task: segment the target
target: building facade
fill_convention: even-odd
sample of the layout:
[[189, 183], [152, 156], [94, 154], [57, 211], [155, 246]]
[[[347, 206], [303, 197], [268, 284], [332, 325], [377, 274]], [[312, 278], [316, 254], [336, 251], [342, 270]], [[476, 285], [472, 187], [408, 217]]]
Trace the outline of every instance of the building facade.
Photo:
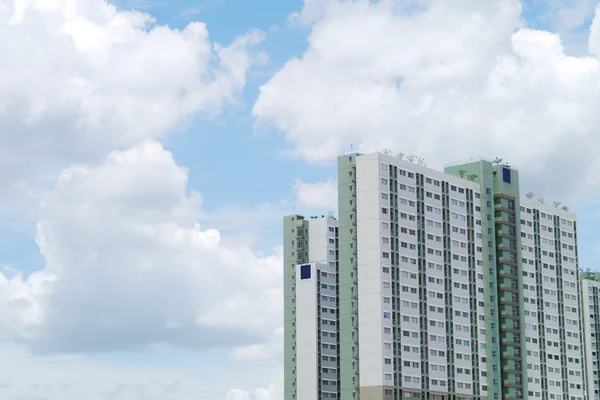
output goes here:
[[338, 313], [337, 273], [338, 267], [337, 233], [338, 229], [337, 220], [333, 218], [305, 218], [299, 215], [293, 215], [284, 217], [284, 395], [286, 400], [339, 399], [338, 384], [339, 380]]
[[599, 275], [593, 274], [587, 279], [582, 279], [581, 284], [583, 321], [585, 332], [586, 362], [587, 370], [587, 394], [586, 399], [595, 400], [600, 399], [599, 371], [600, 341], [600, 286]]
[[551, 399], [588, 399], [584, 394], [586, 388], [584, 326], [580, 323], [584, 314], [579, 306], [582, 298], [580, 286], [580, 270], [578, 266], [576, 215], [525, 198], [521, 203], [520, 223], [521, 229], [521, 263], [523, 267], [523, 301], [526, 331], [527, 371], [530, 398]]
[[[441, 399], [521, 399], [525, 398], [583, 400], [585, 381], [581, 327], [578, 323], [579, 271], [577, 265], [576, 222], [573, 214], [520, 197], [518, 171], [483, 159], [448, 166], [442, 172], [385, 154], [376, 153], [366, 155], [350, 154], [338, 157], [338, 207], [336, 263], [337, 319], [337, 394], [341, 400]], [[309, 261], [320, 261], [310, 257], [301, 261], [286, 252], [290, 271]], [[288, 364], [286, 355], [286, 400], [295, 394], [288, 378]], [[322, 398], [321, 385], [311, 398]], [[323, 376], [323, 366], [315, 374]]]

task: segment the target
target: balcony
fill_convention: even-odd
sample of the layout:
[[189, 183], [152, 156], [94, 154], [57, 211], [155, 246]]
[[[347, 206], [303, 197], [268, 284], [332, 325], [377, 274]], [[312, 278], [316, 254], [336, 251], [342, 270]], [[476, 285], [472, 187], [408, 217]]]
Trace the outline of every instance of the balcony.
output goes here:
[[500, 304], [514, 305], [518, 305], [519, 302], [518, 299], [513, 299], [502, 297], [500, 299]]
[[498, 249], [512, 253], [516, 253], [516, 246], [513, 246], [502, 243], [498, 243], [497, 246]]
[[498, 263], [505, 264], [509, 265], [516, 266], [517, 264], [516, 260], [504, 258], [505, 257], [499, 257], [498, 259]]
[[496, 204], [495, 202], [494, 207], [494, 211], [505, 211], [503, 212], [514, 214], [515, 210], [510, 208], [510, 206], [508, 205], [500, 204]]
[[501, 277], [512, 278], [518, 278], [518, 274], [517, 273], [512, 271], [513, 270], [509, 271], [500, 270], [499, 272], [499, 276]]
[[518, 290], [517, 286], [515, 285], [504, 284], [500, 284], [499, 287], [500, 290], [515, 292], [519, 291]]
[[[512, 353], [508, 352], [503, 352], [502, 354], [503, 358], [508, 359], [516, 360], [520, 360], [520, 355], [516, 355]], [[517, 370], [511, 369], [506, 365], [502, 367], [505, 372], [512, 372]]]
[[505, 238], [510, 239], [516, 239], [516, 236], [514, 232], [507, 231], [501, 230], [497, 230], [496, 232], [496, 236]]
[[507, 225], [510, 227], [515, 227], [515, 222], [511, 220], [506, 220], [501, 217], [496, 217], [495, 220], [496, 224], [502, 224]]

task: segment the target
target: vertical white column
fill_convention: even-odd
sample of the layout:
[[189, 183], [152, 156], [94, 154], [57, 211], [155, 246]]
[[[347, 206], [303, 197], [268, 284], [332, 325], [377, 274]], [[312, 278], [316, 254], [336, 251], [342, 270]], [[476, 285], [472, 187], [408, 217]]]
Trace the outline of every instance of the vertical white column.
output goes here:
[[296, 336], [297, 372], [297, 400], [313, 400], [318, 398], [318, 380], [319, 376], [318, 365], [318, 340], [317, 336], [318, 332], [318, 295], [317, 276], [318, 272], [314, 263], [310, 264], [298, 265], [296, 275]]

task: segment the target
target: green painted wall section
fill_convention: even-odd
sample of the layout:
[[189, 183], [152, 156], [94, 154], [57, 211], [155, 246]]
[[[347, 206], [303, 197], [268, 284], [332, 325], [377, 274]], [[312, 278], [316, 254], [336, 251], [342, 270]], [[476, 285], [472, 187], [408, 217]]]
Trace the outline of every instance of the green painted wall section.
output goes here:
[[[284, 217], [283, 224], [284, 262], [283, 268], [284, 304], [284, 400], [294, 400], [296, 392], [296, 377], [295, 373], [296, 363], [296, 343], [295, 336], [296, 332], [295, 325], [296, 319], [295, 312], [296, 308], [295, 299], [295, 280], [296, 264], [308, 261], [308, 245], [307, 236], [308, 221], [305, 221], [302, 216], [296, 215]], [[298, 225], [304, 230], [305, 243], [303, 249], [298, 249]], [[299, 261], [298, 255], [298, 250], [304, 253]]]
[[353, 351], [358, 352], [358, 344], [354, 344], [358, 337], [358, 330], [352, 325], [353, 302], [358, 301], [353, 298], [353, 294], [356, 289], [353, 280], [354, 267], [356, 260], [354, 253], [356, 246], [356, 227], [352, 222], [357, 220], [352, 206], [356, 204], [355, 189], [354, 174], [356, 159], [359, 155], [355, 153], [338, 157], [338, 219], [339, 227], [338, 231], [339, 249], [339, 325], [340, 331], [339, 335], [340, 357], [340, 388], [341, 400], [355, 400], [360, 397], [356, 390], [359, 384], [358, 379], [358, 360], [353, 359]]
[[[515, 237], [517, 253], [516, 259], [519, 285], [519, 303], [520, 313], [519, 317], [521, 370], [526, 371], [525, 327], [524, 320], [522, 288], [522, 275], [519, 214], [520, 210], [519, 178], [517, 170], [511, 170], [511, 184], [503, 182], [502, 167], [483, 160], [444, 168], [446, 173], [467, 179], [480, 184], [482, 220], [482, 243], [484, 271], [486, 322], [486, 335], [487, 339], [486, 348], [487, 356], [488, 398], [527, 398], [527, 381], [524, 375], [521, 383], [523, 387], [522, 392], [519, 396], [516, 388], [512, 387], [515, 383], [516, 378], [511, 373], [506, 381], [502, 380], [503, 363], [507, 368], [514, 368], [515, 360], [505, 360], [501, 351], [501, 338], [514, 338], [512, 333], [502, 332], [500, 321], [500, 296], [506, 294], [501, 290], [496, 262], [498, 254], [507, 253], [502, 250], [503, 240], [496, 235], [497, 230], [506, 229], [504, 224], [496, 224], [495, 195], [500, 194], [514, 197], [515, 227]], [[489, 260], [490, 255], [494, 257], [494, 261]], [[505, 219], [500, 212], [500, 219]], [[492, 247], [487, 246], [492, 241]], [[492, 309], [496, 310], [492, 316]], [[494, 344], [492, 338], [496, 338]], [[494, 385], [494, 379], [498, 384]]]
[[[514, 198], [515, 221], [516, 251], [517, 272], [518, 280], [519, 308], [520, 343], [521, 366], [523, 373], [521, 374], [523, 387], [522, 391], [522, 395], [518, 395], [511, 389], [508, 397], [526, 399], [528, 398], [526, 365], [527, 367], [526, 350], [526, 338], [523, 289], [523, 280], [522, 282], [523, 270], [520, 240], [521, 236], [520, 221], [520, 198], [519, 175], [517, 170], [511, 170], [511, 183], [504, 182], [503, 177], [503, 165], [496, 165], [492, 167], [496, 172], [494, 179], [494, 192], [498, 194], [503, 194]], [[506, 199], [501, 198], [501, 204], [505, 204]]]

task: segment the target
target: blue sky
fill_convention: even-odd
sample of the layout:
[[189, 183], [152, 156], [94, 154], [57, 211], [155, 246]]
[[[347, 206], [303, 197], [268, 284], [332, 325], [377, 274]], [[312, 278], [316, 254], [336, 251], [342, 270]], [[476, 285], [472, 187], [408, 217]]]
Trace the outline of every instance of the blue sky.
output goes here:
[[[0, 126], [19, 127], [8, 135], [57, 135], [56, 143], [75, 143], [73, 153], [23, 145], [0, 133], [0, 143], [17, 161], [0, 165], [0, 189], [10, 194], [0, 205], [0, 264], [22, 272], [22, 277], [5, 269], [0, 284], [0, 350], [18, 360], [18, 369], [0, 361], [0, 397], [62, 399], [184, 399], [280, 400], [281, 357], [278, 307], [281, 216], [295, 209], [308, 215], [326, 213], [330, 206], [336, 155], [349, 149], [351, 143], [366, 151], [387, 148], [425, 156], [433, 168], [468, 155], [502, 156], [522, 171], [523, 185], [551, 201], [559, 198], [579, 214], [580, 265], [596, 269], [600, 262], [600, 241], [595, 237], [600, 218], [600, 183], [593, 172], [599, 125], [593, 114], [600, 96], [592, 90], [599, 81], [600, 28], [596, 53], [588, 54], [588, 40], [597, 2], [527, 0], [518, 13], [518, 0], [495, 0], [486, 4], [460, 0], [461, 8], [436, 0], [410, 18], [376, 1], [314, 1], [305, 9], [302, 0], [214, 0], [196, 1], [115, 0], [116, 13], [134, 28], [124, 33], [108, 20], [94, 23], [129, 45], [126, 51], [102, 41], [63, 48], [60, 44], [92, 37], [93, 30], [35, 5], [24, 16], [27, 23], [13, 24], [1, 13], [0, 48], [13, 52], [14, 65], [0, 62], [0, 72], [18, 83], [0, 95]], [[242, 45], [235, 53], [254, 61], [242, 70], [246, 84], [239, 83], [234, 75], [215, 66], [216, 52], [187, 55], [203, 44], [228, 46], [254, 29], [264, 32], [260, 43]], [[153, 16], [155, 26], [168, 25], [170, 38], [148, 36], [136, 18], [117, 13], [133, 9]], [[233, 90], [177, 82], [178, 73], [213, 81], [222, 73]], [[56, 48], [57, 59], [39, 67], [30, 61], [35, 48]], [[101, 377], [66, 390], [58, 383], [77, 371]], [[76, 354], [78, 332], [98, 335], [109, 351], [87, 344]], [[41, 84], [29, 85], [29, 76], [62, 83], [67, 100]], [[175, 92], [213, 93], [189, 109]], [[182, 33], [194, 20], [206, 23], [209, 40]], [[101, 0], [79, 0], [80, 14], [91, 21], [86, 6], [106, 9]], [[121, 90], [119, 77], [132, 71], [141, 81]], [[127, 343], [117, 340], [120, 327], [139, 326]], [[82, 137], [97, 143], [97, 152], [77, 145]], [[47, 377], [36, 379], [27, 371], [49, 371], [48, 365], [57, 365]], [[289, 16], [302, 13], [308, 24], [290, 23]], [[171, 74], [161, 75], [153, 66], [171, 58], [164, 66]], [[64, 26], [59, 41], [48, 26]], [[218, 111], [208, 117], [202, 110], [215, 103]], [[4, 110], [4, 104], [25, 104], [26, 113], [16, 107]], [[564, 51], [555, 46], [555, 34], [563, 38]], [[107, 98], [96, 99], [92, 94], [107, 89]], [[99, 111], [84, 108], [91, 97]], [[214, 230], [219, 230], [222, 241], [215, 245]], [[130, 70], [128, 54], [138, 54]], [[581, 3], [581, 13], [567, 12]], [[312, 159], [307, 149], [319, 149]], [[193, 193], [201, 193], [201, 205]]]
[[[156, 24], [167, 24], [172, 27], [181, 29], [192, 20], [200, 20], [206, 23], [212, 39], [219, 43], [229, 43], [238, 35], [250, 29], [260, 29], [268, 33], [261, 49], [269, 56], [269, 61], [248, 73], [248, 83], [239, 102], [212, 120], [196, 118], [183, 131], [165, 140], [166, 145], [173, 153], [178, 162], [190, 168], [190, 187], [212, 194], [206, 200], [207, 207], [212, 208], [225, 203], [255, 203], [268, 202], [290, 196], [294, 178], [299, 177], [310, 181], [326, 179], [334, 170], [310, 166], [299, 160], [292, 160], [282, 155], [281, 151], [289, 147], [281, 134], [274, 129], [262, 126], [255, 129], [251, 111], [260, 87], [290, 58], [300, 56], [306, 48], [309, 30], [301, 26], [290, 26], [286, 20], [292, 13], [302, 11], [302, 1], [285, 1], [261, 0], [254, 2], [238, 0], [211, 0], [196, 2], [180, 1], [150, 5], [148, 9], [156, 19]], [[252, 167], [253, 173], [263, 178], [264, 182], [244, 178], [240, 160]], [[264, 181], [273, 183], [265, 186]]]

